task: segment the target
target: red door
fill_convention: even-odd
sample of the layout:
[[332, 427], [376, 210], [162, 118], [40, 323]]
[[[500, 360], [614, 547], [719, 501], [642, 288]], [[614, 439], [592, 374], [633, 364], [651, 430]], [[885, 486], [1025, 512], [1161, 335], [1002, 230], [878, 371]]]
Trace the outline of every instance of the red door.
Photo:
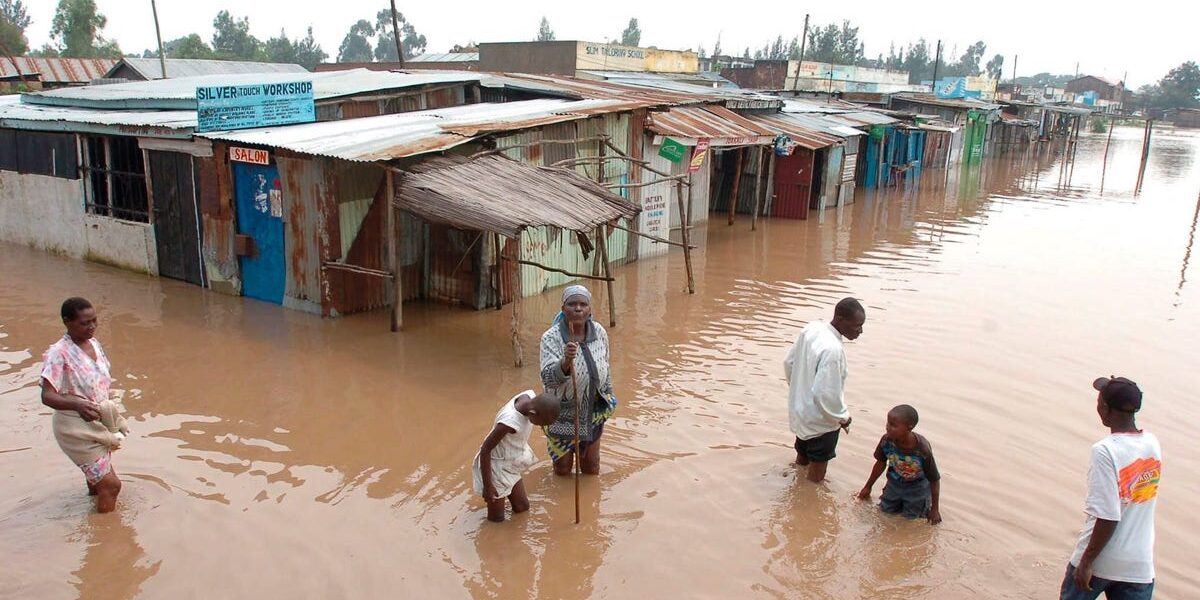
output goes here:
[[777, 156], [775, 176], [775, 198], [771, 216], [789, 218], [806, 219], [809, 211], [810, 196], [813, 173], [813, 151], [797, 147], [791, 156]]

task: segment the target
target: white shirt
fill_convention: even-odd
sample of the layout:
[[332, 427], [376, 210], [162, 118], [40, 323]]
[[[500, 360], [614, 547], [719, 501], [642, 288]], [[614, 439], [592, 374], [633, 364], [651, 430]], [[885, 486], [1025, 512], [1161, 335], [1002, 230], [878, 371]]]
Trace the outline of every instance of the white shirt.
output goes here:
[[1093, 562], [1093, 575], [1107, 580], [1135, 583], [1152, 583], [1155, 578], [1153, 562], [1154, 514], [1161, 471], [1161, 450], [1158, 440], [1152, 433], [1115, 433], [1093, 445], [1088, 478], [1088, 490], [1085, 508], [1088, 517], [1070, 561], [1076, 567], [1090, 540], [1096, 520], [1101, 519], [1119, 522], [1110, 540]]
[[784, 362], [784, 372], [789, 384], [789, 421], [792, 432], [802, 441], [839, 429], [841, 421], [847, 419], [849, 414], [844, 402], [843, 387], [848, 372], [841, 335], [832, 325], [823, 321], [812, 321], [804, 327], [790, 351]]
[[532, 423], [529, 418], [518, 411], [515, 406], [515, 402], [523, 397], [533, 398], [536, 394], [531, 390], [527, 390], [511, 398], [498, 412], [493, 423], [503, 424], [513, 429], [515, 433], [503, 436], [500, 441], [493, 449], [491, 453], [492, 460], [496, 461], [517, 460], [525, 456], [529, 448], [528, 443], [532, 430]]

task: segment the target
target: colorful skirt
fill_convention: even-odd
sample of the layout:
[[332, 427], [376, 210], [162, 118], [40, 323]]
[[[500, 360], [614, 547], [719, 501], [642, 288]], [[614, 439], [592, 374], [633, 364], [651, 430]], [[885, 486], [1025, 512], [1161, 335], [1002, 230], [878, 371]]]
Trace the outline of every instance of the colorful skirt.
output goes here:
[[[616, 400], [614, 396], [604, 404], [603, 408], [598, 408], [591, 413], [592, 434], [589, 441], [581, 440], [580, 445], [585, 452], [592, 442], [598, 442], [603, 432], [604, 424], [614, 413], [616, 406]], [[547, 439], [547, 449], [551, 460], [556, 462], [563, 457], [568, 455], [575, 450], [575, 441], [573, 436], [560, 436], [551, 434], [548, 427], [542, 427]]]

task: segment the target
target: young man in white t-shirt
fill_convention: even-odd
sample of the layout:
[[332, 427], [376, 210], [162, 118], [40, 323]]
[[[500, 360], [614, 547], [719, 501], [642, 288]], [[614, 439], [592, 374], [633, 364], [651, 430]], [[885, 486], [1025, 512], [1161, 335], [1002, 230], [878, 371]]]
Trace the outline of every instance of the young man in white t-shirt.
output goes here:
[[1161, 471], [1161, 448], [1155, 435], [1136, 428], [1135, 413], [1141, 408], [1142, 394], [1136, 383], [1122, 376], [1096, 379], [1093, 386], [1098, 392], [1097, 411], [1102, 423], [1110, 429], [1111, 435], [1093, 445], [1088, 478], [1088, 490], [1085, 508], [1088, 517], [1068, 566], [1061, 588], [1061, 600], [1093, 600], [1103, 592], [1109, 600], [1144, 600], [1152, 598], [1155, 576], [1153, 564], [1154, 514]]

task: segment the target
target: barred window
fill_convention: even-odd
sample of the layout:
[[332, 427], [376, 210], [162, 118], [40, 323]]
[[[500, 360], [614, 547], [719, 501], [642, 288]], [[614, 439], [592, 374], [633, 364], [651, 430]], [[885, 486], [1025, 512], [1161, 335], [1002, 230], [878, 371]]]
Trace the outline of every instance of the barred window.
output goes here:
[[85, 204], [89, 213], [138, 222], [150, 222], [145, 170], [142, 153], [135, 138], [120, 136], [101, 136], [87, 135], [82, 137], [81, 148], [84, 160], [80, 169], [85, 179]]

